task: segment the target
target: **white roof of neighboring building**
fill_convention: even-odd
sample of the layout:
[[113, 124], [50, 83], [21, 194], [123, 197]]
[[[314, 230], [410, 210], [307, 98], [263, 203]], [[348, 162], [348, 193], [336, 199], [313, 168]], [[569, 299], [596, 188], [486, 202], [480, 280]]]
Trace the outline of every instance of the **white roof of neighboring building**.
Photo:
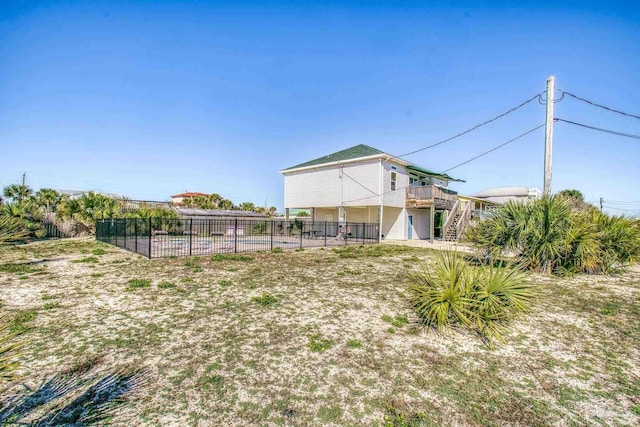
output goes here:
[[506, 197], [510, 196], [523, 197], [528, 197], [532, 193], [539, 193], [539, 190], [535, 188], [531, 188], [523, 186], [512, 186], [508, 187], [500, 187], [490, 188], [482, 191], [474, 195], [474, 197], [482, 198], [491, 197]]

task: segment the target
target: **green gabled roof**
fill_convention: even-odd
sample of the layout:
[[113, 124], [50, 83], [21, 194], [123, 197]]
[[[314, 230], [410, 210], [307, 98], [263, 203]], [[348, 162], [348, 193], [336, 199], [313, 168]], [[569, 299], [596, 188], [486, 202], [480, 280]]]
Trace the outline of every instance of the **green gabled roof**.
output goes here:
[[[364, 144], [360, 144], [307, 162], [290, 167], [281, 171], [284, 172], [295, 169], [326, 164], [331, 163], [355, 159], [383, 154], [389, 154]], [[414, 165], [410, 165], [406, 168], [440, 179], [449, 181], [466, 182], [463, 180], [453, 178], [446, 174], [436, 172]]]
[[316, 159], [284, 169], [283, 171], [305, 167], [320, 165], [324, 164], [370, 156], [384, 154], [384, 152], [363, 144], [360, 144]]
[[436, 172], [420, 167], [416, 165], [409, 165], [406, 169], [412, 170], [423, 173], [429, 176], [442, 179], [443, 180], [461, 182], [466, 182], [466, 181], [459, 179], [454, 178], [444, 173], [440, 173]]

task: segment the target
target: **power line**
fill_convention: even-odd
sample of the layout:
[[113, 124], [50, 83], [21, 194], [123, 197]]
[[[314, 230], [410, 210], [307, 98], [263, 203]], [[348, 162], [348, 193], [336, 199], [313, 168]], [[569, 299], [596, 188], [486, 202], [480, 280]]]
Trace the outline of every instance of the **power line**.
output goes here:
[[485, 152], [482, 153], [466, 161], [456, 165], [441, 172], [442, 174], [471, 162], [503, 147], [527, 135], [545, 126], [545, 124], [541, 124], [541, 125], [529, 130], [522, 134]]
[[604, 200], [602, 201], [607, 203], [614, 204], [640, 204], [640, 201], [618, 201], [608, 200]]
[[486, 121], [474, 126], [466, 131], [460, 133], [446, 139], [422, 148], [394, 157], [404, 157], [429, 149], [440, 145], [453, 140], [459, 137], [467, 134], [485, 125], [490, 123], [515, 111], [536, 99], [539, 99], [543, 92], [537, 94], [516, 106]]
[[[439, 172], [443, 174], [451, 170], [463, 165], [471, 162], [511, 143], [541, 128], [545, 126], [545, 124], [542, 124], [521, 134], [514, 138], [491, 149], [459, 164], [441, 172]], [[377, 197], [397, 191], [405, 189], [411, 187], [411, 185], [400, 187], [395, 190], [389, 190], [379, 194], [372, 191], [364, 186], [356, 180], [343, 172], [343, 174], [350, 178]], [[347, 200], [342, 203], [349, 203], [369, 199], [375, 196], [368, 196], [355, 199]]]
[[342, 169], [342, 174], [366, 190], [370, 192], [376, 196], [379, 196], [379, 194], [371, 190], [362, 184], [357, 180], [346, 173]]
[[640, 139], [640, 135], [626, 133], [607, 129], [597, 127], [580, 123], [575, 122], [559, 118], [555, 118], [554, 121], [558, 121], [567, 123], [586, 128], [602, 132], [616, 135], [636, 139]]
[[623, 115], [629, 117], [640, 119], [640, 116], [633, 114], [628, 113], [615, 109], [602, 105], [586, 99], [565, 91], [560, 90], [564, 97], [565, 94], [576, 99], [589, 104], [593, 106], [601, 108], [605, 110]]

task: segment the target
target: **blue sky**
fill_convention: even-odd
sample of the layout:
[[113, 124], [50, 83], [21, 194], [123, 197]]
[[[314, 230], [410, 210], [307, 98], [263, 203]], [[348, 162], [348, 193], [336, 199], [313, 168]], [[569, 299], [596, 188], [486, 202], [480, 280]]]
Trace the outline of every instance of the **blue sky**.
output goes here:
[[[458, 133], [505, 110], [544, 90], [547, 76], [554, 74], [559, 88], [618, 109], [640, 115], [640, 6], [635, 2], [526, 2], [323, 2], [155, 2], [16, 2], [0, 4], [0, 187], [19, 182], [24, 171], [32, 188], [91, 189], [121, 194], [138, 199], [167, 200], [170, 195], [186, 190], [218, 193], [236, 202], [249, 201], [283, 207], [283, 180], [279, 170], [362, 142], [393, 154], [409, 152]], [[577, 187], [589, 200], [640, 201], [640, 141], [560, 124], [555, 129], [553, 191]], [[542, 187], [544, 130], [540, 130], [487, 156], [450, 172], [468, 182], [452, 187], [469, 195], [488, 187], [510, 185]], [[535, 102], [500, 120], [451, 143], [410, 156], [408, 160], [433, 170], [444, 170], [544, 122], [545, 107]], [[567, 98], [556, 105], [556, 117], [640, 135], [640, 120], [619, 116]]]

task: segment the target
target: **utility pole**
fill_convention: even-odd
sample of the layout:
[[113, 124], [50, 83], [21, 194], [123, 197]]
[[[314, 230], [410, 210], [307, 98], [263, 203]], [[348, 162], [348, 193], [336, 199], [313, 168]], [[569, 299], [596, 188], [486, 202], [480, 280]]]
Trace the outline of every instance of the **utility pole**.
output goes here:
[[24, 172], [22, 178], [22, 184], [23, 188], [25, 186], [26, 178], [26, 172]]
[[555, 80], [555, 76], [551, 76], [547, 79], [546, 114], [545, 141], [544, 181], [544, 185], [543, 196], [549, 196], [551, 192], [552, 170], [552, 154], [553, 134], [554, 112], [554, 100]]
[[603, 210], [603, 199], [601, 196], [599, 200], [600, 204], [600, 212], [604, 211]]

